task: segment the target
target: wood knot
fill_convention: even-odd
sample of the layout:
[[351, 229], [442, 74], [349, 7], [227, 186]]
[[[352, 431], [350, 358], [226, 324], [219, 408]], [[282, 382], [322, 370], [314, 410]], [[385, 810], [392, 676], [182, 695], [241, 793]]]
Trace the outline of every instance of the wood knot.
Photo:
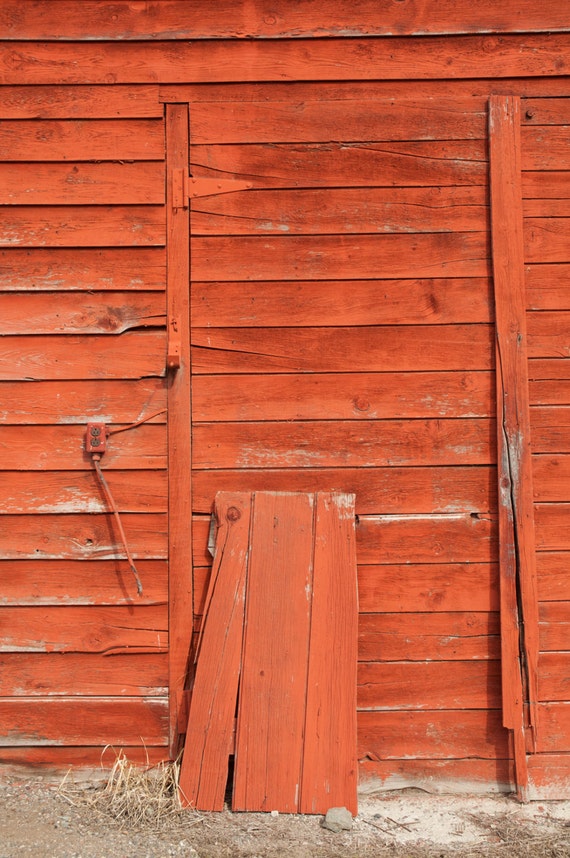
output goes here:
[[226, 515], [227, 520], [234, 522], [238, 521], [241, 517], [241, 512], [236, 506], [232, 506], [228, 508]]

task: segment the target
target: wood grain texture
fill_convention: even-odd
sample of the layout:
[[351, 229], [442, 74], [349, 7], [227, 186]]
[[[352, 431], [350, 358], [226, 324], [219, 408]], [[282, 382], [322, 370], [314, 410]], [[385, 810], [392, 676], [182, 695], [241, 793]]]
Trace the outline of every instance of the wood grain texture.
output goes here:
[[314, 523], [313, 581], [304, 733], [305, 737], [299, 803], [300, 813], [326, 813], [330, 807], [346, 807], [354, 816], [358, 810], [356, 742], [358, 601], [356, 560], [354, 495], [317, 493], [315, 497], [316, 503]]
[[570, 165], [570, 155], [568, 149], [570, 130], [566, 127], [534, 127], [522, 127], [521, 132], [522, 147], [521, 158], [521, 166], [523, 171], [543, 171], [547, 170], [560, 171], [568, 170]]
[[163, 248], [123, 248], [117, 249], [70, 249], [66, 248], [32, 249], [0, 249], [0, 291], [71, 291], [164, 290], [166, 274], [165, 252]]
[[35, 165], [33, 170], [25, 163], [8, 162], [0, 164], [0, 205], [66, 205], [155, 204], [164, 204], [164, 167], [160, 162], [140, 161], [128, 163], [42, 163]]
[[535, 406], [531, 411], [531, 422], [533, 437], [533, 450], [536, 454], [545, 453], [570, 453], [570, 407], [563, 405], [558, 406]]
[[525, 278], [528, 310], [570, 310], [570, 264], [538, 264], [525, 266]]
[[349, 2], [338, 0], [327, 3], [327, 13], [325, 17], [321, 0], [305, 0], [302, 10], [295, 3], [258, 1], [245, 8], [237, 2], [225, 3], [223, 16], [197, 0], [170, 0], [157, 6], [137, 6], [124, 2], [83, 2], [82, 16], [77, 16], [75, 4], [69, 0], [59, 0], [57, 13], [36, 3], [26, 6], [12, 0], [6, 0], [0, 15], [4, 38], [15, 40], [80, 40], [85, 38], [103, 40], [170, 40], [242, 38], [305, 38], [314, 36], [411, 34], [552, 31], [567, 29], [567, 19], [556, 0], [548, 0], [539, 7], [530, 0], [508, 0], [499, 6], [488, 0], [466, 8], [458, 19], [456, 4], [451, 0], [424, 3], [414, 2], [403, 8], [389, 0]]
[[290, 468], [275, 469], [269, 468], [205, 471], [196, 469], [192, 474], [193, 508], [196, 513], [210, 513], [216, 492], [230, 486], [237, 491], [343, 491], [356, 494], [357, 514], [385, 513], [390, 514], [464, 512], [488, 512], [496, 508], [495, 468], [485, 466], [425, 467], [400, 468], [392, 465], [386, 468], [313, 468], [309, 466], [294, 470]]
[[570, 600], [570, 582], [567, 575], [567, 571], [570, 555], [564, 551], [552, 552], [537, 552], [538, 595], [541, 602]]
[[[44, 162], [51, 161], [77, 161], [164, 160], [164, 123], [160, 120], [95, 119], [87, 121], [67, 119], [63, 120], [35, 120], [32, 125], [28, 120], [4, 120], [0, 128], [0, 160], [9, 162], [20, 161]], [[22, 78], [19, 72], [17, 82], [21, 82]]]
[[570, 512], [570, 503], [559, 503], [557, 504], [535, 504], [535, 511], [536, 541], [537, 550], [546, 551], [567, 551], [570, 547], [570, 535], [568, 529], [568, 516]]
[[400, 278], [404, 279], [442, 277], [486, 277], [489, 273], [487, 234], [483, 232], [461, 233], [320, 236], [318, 240], [309, 236], [252, 237], [248, 236], [228, 238], [198, 237], [192, 240], [192, 279], [206, 282], [224, 280], [304, 280], [353, 279]]
[[164, 109], [158, 98], [159, 94], [158, 87], [154, 85], [126, 86], [108, 85], [94, 86], [61, 86], [53, 85], [49, 87], [20, 85], [11, 87], [3, 87], [3, 97], [0, 106], [0, 119], [73, 119], [96, 118], [100, 119], [123, 118], [162, 118]]
[[540, 653], [539, 660], [539, 702], [556, 701], [561, 702], [570, 700], [570, 653], [550, 652]]
[[[6, 774], [13, 771], [15, 775], [21, 774], [21, 766], [31, 766], [37, 772], [51, 776], [55, 774], [61, 777], [72, 766], [107, 772], [112, 769], [118, 758], [117, 751], [111, 745], [83, 746], [59, 747], [52, 745], [0, 747], [0, 761]], [[152, 766], [169, 760], [167, 744], [147, 747], [123, 744], [121, 748], [127, 760], [135, 765]]]
[[554, 456], [547, 455], [533, 456], [533, 493], [535, 502], [566, 502], [570, 497], [570, 456], [562, 454]]
[[389, 372], [416, 371], [420, 365], [423, 371], [467, 370], [488, 370], [494, 366], [492, 330], [490, 325], [459, 325], [440, 326], [413, 325], [364, 327], [309, 327], [206, 329], [194, 328], [192, 332], [193, 352], [193, 371], [197, 374], [245, 373], [346, 372]]
[[554, 34], [547, 40], [539, 35], [470, 36], [425, 36], [414, 41], [403, 37], [390, 37], [388, 52], [385, 39], [356, 38], [352, 39], [270, 40], [260, 49], [255, 41], [246, 40], [163, 43], [111, 42], [27, 42], [24, 47], [8, 41], [0, 42], [0, 62], [5, 84], [19, 84], [24, 77], [30, 84], [108, 84], [110, 79], [117, 83], [195, 83], [256, 81], [319, 80], [409, 80], [411, 69], [415, 79], [564, 76], [570, 50], [568, 33]]
[[356, 280], [233, 282], [192, 283], [193, 323], [194, 327], [250, 327], [383, 325], [485, 323], [491, 322], [490, 280], [483, 278], [396, 280]]
[[363, 791], [374, 790], [390, 790], [412, 788], [443, 794], [459, 792], [467, 788], [472, 792], [513, 792], [512, 764], [506, 759], [484, 760], [468, 758], [444, 760], [414, 759], [361, 761], [359, 767], [360, 781]]
[[537, 753], [550, 753], [567, 752], [570, 745], [570, 706], [567, 701], [562, 702], [548, 702], [539, 704], [538, 709], [539, 720], [538, 724]]

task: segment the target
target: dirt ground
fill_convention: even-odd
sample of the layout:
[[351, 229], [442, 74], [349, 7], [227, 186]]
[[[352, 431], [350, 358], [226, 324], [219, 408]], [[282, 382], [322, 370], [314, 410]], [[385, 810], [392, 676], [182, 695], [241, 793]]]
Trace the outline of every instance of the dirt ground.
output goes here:
[[355, 858], [370, 856], [398, 858], [447, 858], [451, 856], [490, 856], [552, 858], [570, 855], [570, 801], [520, 804], [508, 796], [442, 796], [411, 789], [362, 797], [352, 830], [334, 834], [321, 826], [322, 817], [240, 813], [203, 814], [190, 810], [179, 810], [170, 798], [157, 809], [149, 803], [149, 818], [136, 820], [112, 803], [104, 783], [86, 780], [74, 782], [72, 774], [64, 782], [19, 776], [0, 778], [0, 858], [27, 856], [38, 858], [161, 858], [176, 856], [196, 858], [279, 858], [284, 855], [299, 858]]

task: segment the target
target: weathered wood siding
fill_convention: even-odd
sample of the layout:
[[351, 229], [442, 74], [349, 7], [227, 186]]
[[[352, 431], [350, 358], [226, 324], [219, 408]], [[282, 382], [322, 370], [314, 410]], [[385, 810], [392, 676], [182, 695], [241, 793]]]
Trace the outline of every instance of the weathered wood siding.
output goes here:
[[[4, 468], [1, 635], [3, 640], [0, 761], [45, 763], [96, 762], [104, 745], [122, 746], [131, 755], [168, 753], [168, 497], [176, 516], [172, 483], [192, 471], [194, 617], [200, 617], [211, 558], [207, 551], [209, 517], [217, 490], [347, 491], [356, 493], [360, 605], [359, 746], [362, 779], [388, 785], [479, 784], [492, 788], [512, 783], [511, 751], [502, 716], [498, 561], [494, 319], [489, 199], [488, 98], [495, 93], [523, 96], [522, 154], [531, 409], [541, 644], [539, 682], [543, 728], [537, 747], [566, 779], [570, 737], [553, 746], [549, 736], [567, 736], [567, 530], [569, 455], [565, 438], [568, 337], [568, 149], [570, 26], [559, 0], [396, 2], [225, 2], [223, 10], [202, 0], [149, 3], [7, 2], [0, 8], [0, 175], [1, 426], [0, 467]], [[164, 201], [185, 115], [165, 112], [167, 104], [189, 105], [189, 164], [192, 175], [249, 181], [252, 189], [200, 198], [190, 203], [192, 451], [178, 451], [167, 470], [167, 415], [113, 437], [103, 460], [144, 583], [139, 600], [81, 441], [88, 419], [123, 427], [167, 407], [167, 294], [176, 258], [167, 248], [182, 242]], [[192, 611], [176, 570], [171, 623]], [[184, 640], [177, 626], [170, 668], [178, 684]], [[176, 447], [178, 398], [171, 399], [170, 451]], [[548, 783], [551, 770], [539, 761], [535, 779]]]

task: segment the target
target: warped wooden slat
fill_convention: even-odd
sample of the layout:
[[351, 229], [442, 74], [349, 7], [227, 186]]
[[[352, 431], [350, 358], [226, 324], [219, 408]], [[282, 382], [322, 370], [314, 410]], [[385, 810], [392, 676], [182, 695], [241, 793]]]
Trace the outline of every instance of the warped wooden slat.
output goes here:
[[0, 380], [6, 380], [95, 379], [140, 378], [146, 376], [164, 376], [166, 359], [165, 332], [125, 332], [116, 338], [103, 335], [68, 336], [46, 335], [41, 337], [31, 336], [8, 336], [0, 339]]
[[88, 248], [84, 249], [55, 248], [43, 249], [0, 249], [0, 291], [67, 291], [164, 290], [166, 273], [165, 252], [163, 248], [124, 247], [105, 249]]
[[317, 493], [315, 499], [312, 606], [311, 611], [302, 773], [298, 806], [301, 813], [326, 813], [330, 807], [347, 807], [354, 816], [357, 812], [357, 771], [356, 744], [358, 596], [357, 590], [354, 495]]
[[167, 565], [165, 560], [138, 560], [137, 566], [140, 576], [144, 581], [144, 589], [140, 597], [132, 592], [132, 574], [127, 561], [39, 560], [0, 560], [0, 573], [1, 589], [0, 606], [27, 606], [36, 607], [46, 605], [122, 605], [135, 603], [139, 605], [166, 604], [168, 599]]
[[141, 161], [129, 163], [53, 163], [37, 164], [32, 171], [27, 163], [0, 163], [0, 205], [57, 205], [164, 204], [164, 168], [160, 162]]
[[385, 468], [314, 468], [307, 466], [294, 470], [289, 468], [275, 469], [266, 468], [206, 471], [197, 469], [192, 474], [193, 508], [196, 513], [210, 513], [215, 493], [229, 487], [237, 491], [325, 491], [340, 490], [356, 494], [357, 514], [385, 513], [389, 514], [463, 512], [488, 512], [496, 507], [495, 468], [486, 466], [438, 466], [402, 468], [392, 465]]
[[97, 654], [67, 652], [63, 657], [61, 653], [28, 654], [23, 652], [11, 653], [3, 652], [0, 661], [0, 681], [4, 697], [64, 696], [131, 697], [166, 696], [167, 692], [167, 654], [122, 654], [109, 657]]
[[[5, 531], [3, 538], [3, 559], [99, 559], [103, 560], [124, 559], [125, 551], [111, 515], [83, 514], [58, 514], [41, 516], [3, 516], [2, 521]], [[127, 513], [121, 517], [131, 553], [135, 558], [164, 559], [167, 555], [167, 515], [158, 513], [138, 514]], [[134, 584], [131, 580], [131, 593], [135, 592]]]
[[[359, 619], [359, 640], [358, 653], [360, 662], [384, 663], [387, 672], [381, 673], [373, 669], [371, 674], [359, 668], [360, 707], [369, 708], [456, 708], [457, 704], [463, 708], [478, 708], [464, 700], [458, 704], [458, 698], [447, 696], [448, 706], [426, 695], [430, 667], [425, 662], [454, 662], [445, 668], [448, 695], [455, 694], [450, 679], [455, 676], [455, 664], [500, 659], [500, 633], [498, 612], [490, 613], [434, 611], [414, 613], [419, 607], [410, 594], [407, 606], [409, 613], [362, 613]], [[399, 675], [390, 692], [395, 696], [401, 694], [397, 702], [388, 700], [384, 689], [373, 688], [381, 681], [386, 683], [392, 670]], [[406, 678], [404, 665], [399, 667], [394, 662], [420, 663], [426, 670], [425, 687], [422, 671], [418, 666], [416, 678], [412, 673]], [[481, 686], [481, 673], [477, 693], [483, 709], [489, 703]], [[383, 599], [379, 599], [375, 607], [386, 609]], [[402, 703], [404, 694], [408, 694], [407, 704]], [[461, 692], [458, 681], [457, 696]]]
[[76, 15], [76, 6], [69, 0], [59, 0], [56, 15], [52, 8], [35, 5], [28, 7], [14, 0], [5, 0], [0, 16], [4, 37], [15, 40], [79, 40], [87, 38], [103, 40], [156, 40], [219, 39], [240, 37], [275, 38], [304, 38], [312, 36], [335, 36], [344, 31], [368, 36], [402, 34], [497, 32], [566, 30], [568, 20], [559, 4], [550, 0], [538, 6], [530, 0], [507, 0], [499, 6], [492, 0], [486, 0], [465, 8], [458, 17], [455, 0], [408, 4], [404, 10], [387, 0], [359, 2], [357, 7], [345, 0], [329, 0], [325, 18], [320, 0], [305, 0], [301, 9], [295, 4], [257, 2], [250, 7], [234, 2], [225, 5], [223, 17], [215, 9], [196, 0], [172, 0], [157, 7], [137, 6], [123, 2], [82, 2], [82, 15]]
[[75, 294], [65, 293], [54, 298], [53, 293], [24, 293], [16, 296], [12, 293], [0, 293], [0, 334], [118, 334], [133, 328], [150, 327], [165, 327], [166, 317], [164, 295], [154, 292], [142, 292], [133, 293], [107, 292], [91, 294], [79, 302]]
[[492, 330], [490, 325], [402, 326], [387, 325], [374, 327], [244, 328], [225, 328], [192, 329], [194, 374], [294, 372], [332, 372], [417, 371], [419, 366], [425, 371], [456, 370], [487, 370], [494, 366]]
[[0, 224], [0, 246], [41, 247], [65, 247], [146, 246], [165, 245], [165, 234], [164, 211], [162, 206], [40, 206], [12, 206], [5, 209]]
[[[85, 425], [73, 425], [45, 426], [24, 425], [0, 426], [0, 468], [9, 471], [92, 471], [92, 465], [85, 451]], [[109, 440], [103, 463], [103, 469], [124, 470], [165, 469], [167, 465], [167, 439], [164, 425], [146, 425], [121, 433]]]
[[490, 280], [479, 278], [459, 279], [300, 281], [239, 282], [196, 282], [192, 283], [193, 323], [195, 327], [254, 327], [381, 325], [483, 323], [491, 321]]
[[500, 660], [478, 660], [474, 661], [434, 661], [430, 663], [413, 662], [401, 663], [372, 663], [360, 664], [358, 670], [358, 710], [408, 710], [417, 711], [493, 709], [501, 704], [501, 675]]
[[259, 191], [255, 189], [229, 194], [214, 195], [192, 201], [191, 235], [230, 235], [329, 234], [468, 232], [484, 229], [488, 213], [485, 188], [467, 186], [446, 188], [378, 188]]
[[233, 734], [239, 683], [244, 629], [245, 595], [250, 526], [252, 510], [252, 495], [244, 493], [221, 492], [216, 497], [215, 511], [217, 526], [216, 549], [210, 587], [210, 596], [202, 626], [180, 774], [179, 787], [182, 803], [203, 811], [222, 811], [228, 775], [228, 764], [233, 742]]
[[70, 698], [0, 699], [0, 747], [56, 746], [81, 747], [91, 745], [99, 747], [99, 756], [104, 745], [117, 747], [132, 746], [165, 746], [168, 729], [168, 698], [132, 699], [110, 698]]
[[391, 373], [386, 372], [374, 374], [317, 374], [258, 375], [196, 376], [193, 380], [193, 419], [197, 422], [214, 422], [238, 420], [292, 420], [337, 419], [348, 420], [377, 418], [432, 417], [460, 417], [491, 416], [492, 406], [491, 392], [492, 374], [488, 372], [466, 373], [462, 372], [446, 373]]
[[246, 236], [225, 238], [215, 237], [197, 237], [192, 240], [192, 279], [206, 282], [224, 280], [281, 280], [377, 278], [400, 278], [404, 279], [438, 277], [486, 277], [489, 273], [487, 234], [483, 232], [453, 233], [341, 236], [292, 236], [268, 237]]
[[[424, 614], [417, 628], [422, 635], [422, 628], [436, 627], [439, 623], [436, 613], [444, 612], [449, 627], [453, 631], [453, 618], [463, 624], [463, 617], [471, 617], [473, 612], [484, 614], [498, 611], [498, 571], [496, 562], [488, 563], [466, 563], [448, 564], [441, 562], [422, 564], [417, 562], [413, 564], [387, 565], [363, 565], [359, 567], [358, 585], [361, 629], [374, 628], [376, 623], [374, 618], [379, 609], [387, 612], [409, 614], [420, 610]], [[385, 617], [381, 622], [402, 623], [410, 624], [406, 615], [399, 621], [397, 616]], [[450, 641], [449, 646], [455, 645]]]
[[[257, 81], [386, 79], [395, 80], [409, 79], [411, 68], [416, 79], [559, 76], [564, 75], [570, 49], [568, 33], [552, 34], [547, 41], [540, 35], [505, 35], [500, 39], [484, 36], [425, 36], [416, 40], [394, 36], [389, 39], [389, 51], [385, 40], [364, 38], [267, 40], [261, 52], [255, 40], [245, 39], [167, 43], [107, 42], [27, 42], [25, 49], [15, 50], [11, 41], [0, 42], [0, 59], [6, 84], [19, 84], [24, 78], [30, 84], [106, 84], [111, 74], [116, 83]], [[365, 50], [366, 62], [361, 59]]]
[[[64, 119], [66, 120], [35, 120], [32, 125], [28, 120], [4, 120], [0, 127], [0, 160], [5, 161], [69, 161], [162, 160], [164, 156], [164, 126], [161, 120], [93, 119], [88, 121]], [[21, 83], [22, 75], [19, 71], [16, 82]]]
[[[485, 186], [487, 181], [485, 145], [484, 140], [412, 140], [395, 142], [334, 142], [299, 144], [192, 144], [190, 152], [190, 166], [193, 173], [219, 178], [226, 174], [247, 177], [255, 188], [338, 187], [384, 187]], [[346, 93], [346, 84], [330, 95], [341, 100]], [[314, 98], [314, 89], [297, 95], [297, 99]], [[226, 88], [220, 100], [224, 101], [231, 97]], [[287, 101], [292, 96], [280, 92], [280, 99]], [[189, 100], [195, 101], [198, 96], [188, 93]], [[368, 100], [375, 95], [371, 92], [363, 96]], [[300, 85], [293, 85], [296, 95]], [[276, 92], [273, 87], [268, 95]]]
[[22, 86], [3, 87], [3, 97], [0, 106], [0, 119], [33, 119], [124, 118], [161, 118], [164, 110], [158, 98], [158, 87], [154, 85], [126, 86], [109, 85], [95, 86], [54, 86]]
[[469, 418], [461, 421], [461, 437], [458, 441], [458, 425], [456, 420], [311, 421], [288, 423], [218, 423], [194, 424], [193, 467], [197, 469], [272, 467], [276, 468], [323, 467], [376, 467], [392, 465], [479, 465], [494, 462], [494, 421], [484, 418]]
[[508, 757], [507, 731], [502, 727], [500, 710], [479, 709], [475, 710], [464, 710], [459, 719], [456, 711], [412, 711], [358, 712], [358, 759], [380, 760], [401, 759], [413, 757], [432, 760], [474, 757], [480, 759], [504, 759]]

